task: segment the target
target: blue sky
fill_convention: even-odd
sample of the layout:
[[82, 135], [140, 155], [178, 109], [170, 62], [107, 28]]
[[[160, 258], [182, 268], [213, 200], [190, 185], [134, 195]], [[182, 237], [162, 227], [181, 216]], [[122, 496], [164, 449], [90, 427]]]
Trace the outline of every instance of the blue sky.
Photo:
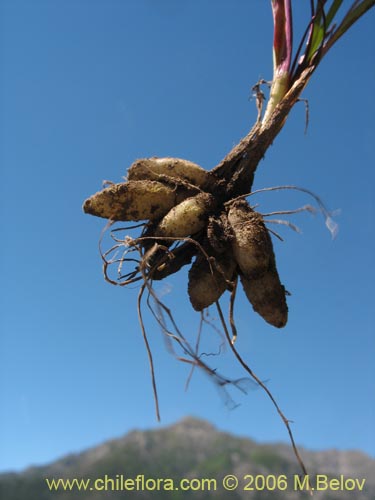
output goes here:
[[[256, 116], [254, 101], [249, 101], [250, 87], [260, 78], [272, 78], [272, 23], [269, 1], [256, 0], [176, 2], [172, 0], [102, 1], [1, 1], [0, 165], [1, 269], [2, 277], [0, 359], [0, 470], [17, 470], [32, 464], [41, 464], [123, 434], [134, 428], [157, 428], [147, 359], [137, 320], [136, 307], [137, 290], [114, 287], [103, 281], [97, 243], [104, 221], [81, 213], [82, 200], [101, 188], [102, 179], [119, 181], [136, 157], [173, 156], [190, 159], [210, 170], [248, 132]], [[259, 166], [254, 187], [294, 184], [316, 191], [331, 209], [341, 209], [339, 235], [332, 241], [321, 216], [297, 215], [292, 219], [304, 230], [302, 236], [280, 227], [285, 242], [275, 242], [279, 273], [289, 291], [289, 325], [280, 332], [263, 322], [240, 294], [236, 308], [239, 351], [273, 392], [293, 426], [297, 442], [309, 448], [359, 449], [375, 456], [374, 280], [374, 111], [374, 12], [370, 12], [328, 55], [303, 94], [310, 102], [310, 127], [304, 136], [304, 106], [297, 104], [284, 129]], [[257, 388], [245, 396], [233, 390], [231, 394], [240, 407], [230, 411], [208, 377], [196, 372], [187, 393], [183, 390], [189, 368], [169, 355], [157, 325], [146, 319], [155, 360], [163, 426], [190, 414], [206, 419], [225, 430], [263, 441], [288, 441], [286, 431], [265, 394]], [[185, 332], [195, 335], [200, 317], [188, 305], [185, 270], [160, 290]], [[296, 208], [311, 201], [298, 192], [259, 194], [260, 211]], [[228, 352], [212, 363], [231, 378], [245, 376]], [[301, 31], [308, 17], [300, 2], [294, 18]], [[215, 351], [219, 339], [208, 329], [207, 340]]]

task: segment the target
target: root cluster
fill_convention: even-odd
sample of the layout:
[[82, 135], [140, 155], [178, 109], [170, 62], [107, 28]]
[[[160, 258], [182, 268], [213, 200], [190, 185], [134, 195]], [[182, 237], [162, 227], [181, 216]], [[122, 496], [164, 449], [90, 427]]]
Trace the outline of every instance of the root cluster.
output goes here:
[[[125, 286], [140, 281], [141, 285], [138, 297], [138, 316], [149, 359], [156, 411], [159, 419], [159, 408], [152, 355], [143, 321], [141, 303], [145, 296], [147, 306], [161, 328], [170, 350], [178, 360], [190, 364], [191, 369], [187, 385], [196, 366], [202, 369], [224, 393], [231, 407], [234, 403], [225, 388], [229, 384], [246, 393], [245, 385], [252, 380], [266, 392], [287, 429], [295, 455], [304, 474], [307, 473], [294, 441], [290, 425], [269, 389], [242, 358], [234, 346], [237, 333], [233, 314], [237, 285], [241, 283], [246, 296], [255, 311], [267, 322], [277, 328], [285, 327], [288, 317], [286, 291], [279, 278], [270, 232], [277, 234], [265, 227], [265, 216], [279, 214], [289, 214], [307, 210], [314, 211], [313, 207], [307, 205], [299, 209], [262, 215], [246, 202], [256, 162], [245, 155], [231, 152], [226, 160], [210, 172], [191, 162], [175, 158], [152, 158], [137, 160], [131, 166], [124, 181], [116, 184], [111, 183], [85, 201], [83, 207], [85, 213], [108, 219], [107, 228], [116, 222], [140, 222], [136, 226], [111, 230], [114, 245], [104, 253], [101, 249], [105, 279], [113, 284]], [[189, 264], [188, 293], [192, 307], [201, 313], [201, 325], [194, 347], [177, 326], [171, 312], [160, 299], [153, 288], [153, 282], [162, 280]], [[228, 343], [238, 361], [250, 377], [246, 379], [230, 379], [221, 375], [202, 359], [205, 353], [200, 353], [200, 332], [205, 317], [203, 313], [214, 302]], [[320, 199], [309, 190], [283, 185], [283, 189], [298, 189], [312, 196], [325, 217], [327, 226], [334, 236], [336, 227]], [[257, 124], [242, 145], [245, 150], [263, 142]], [[226, 290], [230, 292], [229, 328], [222, 312], [219, 299]], [[120, 232], [141, 228], [139, 234], [134, 238]], [[113, 279], [109, 270], [114, 266], [118, 276]], [[296, 226], [287, 221], [267, 221], [281, 222], [296, 230]], [[266, 192], [280, 188], [265, 188]], [[245, 170], [246, 165], [253, 168]]]
[[233, 291], [239, 277], [247, 298], [255, 311], [263, 317], [265, 321], [278, 328], [284, 327], [287, 322], [288, 313], [285, 288], [281, 283], [278, 275], [272, 241], [261, 214], [255, 211], [242, 196], [227, 200], [220, 181], [213, 172], [209, 172], [189, 161], [173, 158], [151, 158], [138, 160], [130, 167], [125, 181], [106, 187], [86, 200], [82, 209], [87, 213], [114, 221], [146, 221], [139, 237], [127, 243], [129, 247], [136, 246], [141, 255], [139, 265], [122, 282], [127, 284], [139, 278], [142, 273], [150, 280], [162, 280], [193, 261], [189, 272], [188, 293], [193, 308], [197, 311], [202, 311], [217, 301], [226, 290]]
[[[191, 265], [188, 277], [188, 292], [192, 308], [202, 313], [215, 302], [226, 338], [234, 355], [248, 374], [267, 394], [287, 429], [295, 455], [304, 474], [308, 474], [296, 447], [290, 425], [267, 386], [257, 377], [240, 355], [234, 345], [236, 330], [233, 313], [237, 284], [241, 283], [246, 296], [255, 311], [268, 323], [277, 328], [285, 327], [288, 318], [287, 293], [279, 278], [270, 232], [265, 225], [265, 216], [254, 210], [246, 200], [251, 190], [255, 172], [259, 163], [283, 126], [290, 111], [308, 82], [317, 65], [317, 61], [300, 70], [283, 98], [265, 119], [261, 120], [263, 93], [257, 91], [258, 118], [252, 129], [213, 170], [207, 171], [189, 161], [173, 158], [150, 158], [138, 160], [131, 165], [123, 182], [111, 183], [85, 201], [83, 207], [85, 213], [108, 219], [107, 228], [117, 221], [142, 221], [135, 228], [142, 228], [135, 238], [128, 236], [121, 238], [112, 230], [113, 246], [102, 254], [105, 279], [116, 285], [126, 285], [139, 281], [141, 285], [138, 300], [138, 311], [141, 328], [149, 357], [157, 415], [159, 411], [152, 356], [142, 319], [141, 300], [145, 295], [147, 304], [167, 339], [179, 345], [183, 355], [175, 354], [179, 360], [191, 364], [193, 370], [197, 366], [209, 374], [220, 387], [232, 384], [241, 390], [241, 380], [232, 380], [220, 375], [203, 361], [199, 350], [200, 332], [194, 348], [186, 339], [176, 324], [170, 311], [159, 299], [152, 286], [153, 281], [160, 281], [177, 272], [184, 266]], [[229, 318], [231, 337], [218, 300], [226, 290], [231, 294]], [[305, 189], [300, 190], [314, 197], [326, 220], [326, 224], [333, 236], [337, 228], [318, 196]], [[108, 269], [114, 264], [117, 269], [117, 279], [112, 279]], [[313, 209], [307, 205], [298, 210], [278, 213], [291, 213]], [[286, 221], [271, 221], [284, 223], [295, 230], [294, 225]], [[129, 264], [133, 265], [131, 270], [123, 269]], [[166, 317], [172, 327], [167, 326]], [[283, 188], [299, 189], [293, 186]]]

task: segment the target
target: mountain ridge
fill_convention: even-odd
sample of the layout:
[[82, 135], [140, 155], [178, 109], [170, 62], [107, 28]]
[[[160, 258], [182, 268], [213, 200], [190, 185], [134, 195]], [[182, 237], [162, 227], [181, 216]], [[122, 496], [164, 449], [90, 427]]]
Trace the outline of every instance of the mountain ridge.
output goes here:
[[[32, 466], [19, 473], [12, 472], [0, 474], [0, 497], [9, 500], [51, 500], [55, 498], [70, 500], [82, 499], [87, 500], [102, 498], [107, 494], [114, 500], [124, 498], [124, 492], [116, 491], [101, 493], [89, 491], [49, 491], [45, 483], [45, 478], [92, 478], [105, 476], [112, 477], [123, 475], [131, 479], [142, 473], [149, 478], [168, 477], [176, 479], [187, 478], [215, 478], [219, 481], [227, 474], [233, 474], [240, 478], [251, 475], [292, 477], [301, 473], [291, 447], [282, 443], [258, 443], [246, 437], [235, 436], [227, 432], [218, 430], [210, 423], [194, 417], [187, 417], [177, 423], [155, 430], [133, 430], [116, 439], [112, 439], [78, 453], [71, 453], [45, 466]], [[364, 490], [355, 492], [345, 491], [316, 491], [313, 497], [326, 500], [347, 499], [369, 500], [375, 498], [375, 460], [358, 450], [342, 451], [336, 450], [310, 451], [301, 447], [300, 451], [310, 475], [323, 474], [331, 478], [345, 477], [366, 479]], [[290, 491], [286, 492], [264, 491], [242, 491], [238, 489], [229, 493], [224, 491], [200, 492], [194, 491], [184, 492], [183, 498], [229, 498], [294, 499], [307, 498], [305, 492]], [[167, 498], [181, 498], [181, 492], [166, 493], [153, 491], [147, 492], [132, 492], [131, 497], [150, 499]]]

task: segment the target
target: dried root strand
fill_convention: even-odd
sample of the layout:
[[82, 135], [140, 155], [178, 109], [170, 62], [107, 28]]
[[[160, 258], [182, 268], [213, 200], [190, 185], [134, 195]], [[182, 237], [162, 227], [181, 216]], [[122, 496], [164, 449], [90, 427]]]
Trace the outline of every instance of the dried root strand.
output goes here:
[[236, 358], [245, 370], [252, 378], [265, 392], [271, 401], [284, 424], [287, 430], [294, 453], [302, 470], [304, 475], [308, 475], [305, 465], [300, 455], [294, 439], [294, 436], [290, 425], [290, 421], [286, 418], [279, 405], [274, 397], [272, 393], [265, 384], [255, 373], [250, 367], [247, 362], [246, 363], [235, 347], [234, 343], [230, 337], [228, 329], [225, 322], [224, 316], [221, 309], [219, 302], [216, 303], [217, 308], [224, 331], [229, 345], [232, 351]]

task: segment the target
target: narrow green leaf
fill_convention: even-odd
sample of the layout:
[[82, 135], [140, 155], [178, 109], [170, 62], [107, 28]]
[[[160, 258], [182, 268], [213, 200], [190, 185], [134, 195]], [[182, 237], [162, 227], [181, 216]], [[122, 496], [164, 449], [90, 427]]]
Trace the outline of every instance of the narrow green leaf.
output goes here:
[[375, 6], [375, 0], [363, 0], [360, 4], [353, 8], [349, 10], [349, 11], [344, 18], [341, 23], [334, 32], [327, 42], [324, 48], [324, 53], [326, 53], [349, 28], [363, 15], [371, 8]]
[[328, 30], [337, 12], [341, 6], [344, 0], [334, 0], [326, 15], [322, 4], [318, 12], [319, 4], [318, 0], [316, 21], [314, 23], [314, 30], [310, 53], [309, 54], [311, 57], [319, 47], [324, 40], [325, 34]]
[[338, 10], [343, 2], [343, 0], [334, 0], [327, 14], [326, 18], [327, 28], [329, 27], [332, 21]]
[[323, 41], [325, 33], [324, 27], [319, 25], [314, 25], [312, 39], [307, 58], [309, 62], [311, 58], [316, 51], [320, 46]]
[[[311, 35], [311, 38], [307, 55], [307, 60], [310, 61], [315, 52], [316, 52], [323, 42], [327, 28], [328, 27], [326, 18], [324, 8], [325, 1], [317, 0], [316, 10], [316, 16], [313, 25], [313, 31]], [[342, 0], [339, 0], [340, 3]]]

